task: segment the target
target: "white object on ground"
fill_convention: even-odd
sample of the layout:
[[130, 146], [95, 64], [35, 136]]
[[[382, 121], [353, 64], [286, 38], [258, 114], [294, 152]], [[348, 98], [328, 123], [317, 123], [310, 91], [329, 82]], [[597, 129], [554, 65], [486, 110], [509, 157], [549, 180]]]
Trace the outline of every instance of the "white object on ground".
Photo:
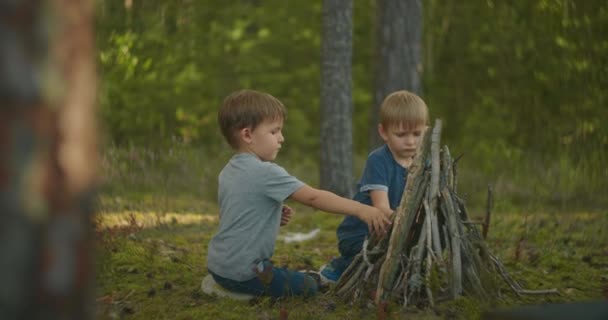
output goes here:
[[208, 274], [202, 281], [201, 287], [203, 292], [209, 295], [216, 295], [220, 297], [228, 298], [236, 300], [245, 301], [251, 300], [255, 296], [247, 294], [239, 293], [229, 291], [221, 286], [215, 282], [211, 274]]
[[317, 236], [321, 229], [317, 228], [307, 233], [296, 232], [294, 233], [291, 232], [282, 237], [282, 240], [286, 243], [296, 242], [300, 242], [312, 239]]

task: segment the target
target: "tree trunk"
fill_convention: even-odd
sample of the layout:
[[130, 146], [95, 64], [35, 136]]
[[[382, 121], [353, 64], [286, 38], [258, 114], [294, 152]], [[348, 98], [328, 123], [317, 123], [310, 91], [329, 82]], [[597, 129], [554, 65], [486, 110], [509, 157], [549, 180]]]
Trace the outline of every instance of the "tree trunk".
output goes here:
[[94, 115], [96, 78], [95, 72], [92, 1], [64, 0], [60, 1], [5, 1], [0, 6], [0, 123], [0, 291], [0, 319], [89, 319], [93, 317], [93, 292], [91, 220], [97, 167], [96, 130]]
[[379, 0], [377, 8], [376, 31], [376, 51], [374, 100], [369, 119], [369, 150], [373, 150], [382, 143], [377, 131], [379, 108], [384, 98], [389, 94], [395, 91], [404, 89], [420, 95], [421, 91], [422, 29], [422, 2], [418, 0]]
[[352, 0], [325, 0], [323, 4], [322, 68], [321, 73], [321, 123], [320, 144], [321, 148], [320, 181], [321, 188], [331, 191], [341, 196], [350, 197], [353, 191], [352, 128], [352, 74], [351, 68], [352, 58]]

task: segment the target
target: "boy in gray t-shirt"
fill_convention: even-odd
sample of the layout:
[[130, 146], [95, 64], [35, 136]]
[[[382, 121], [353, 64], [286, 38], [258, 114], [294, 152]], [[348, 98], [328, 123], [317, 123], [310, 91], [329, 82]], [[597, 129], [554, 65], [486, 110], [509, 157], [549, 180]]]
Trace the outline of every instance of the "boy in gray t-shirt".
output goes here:
[[236, 153], [220, 173], [218, 194], [220, 211], [220, 228], [209, 243], [207, 262], [209, 271], [217, 283], [228, 290], [241, 293], [278, 297], [296, 295], [312, 295], [318, 291], [318, 283], [307, 274], [283, 268], [273, 267], [271, 261], [279, 228], [290, 220], [292, 210], [282, 203], [288, 198], [320, 210], [354, 216], [366, 223], [372, 232], [383, 233], [390, 222], [388, 214], [370, 206], [338, 196], [330, 192], [310, 187], [288, 173], [281, 167], [273, 163], [284, 140], [282, 133], [283, 121], [286, 116], [286, 109], [280, 101], [269, 94], [252, 90], [240, 90], [229, 95], [220, 107], [218, 121], [223, 135]]

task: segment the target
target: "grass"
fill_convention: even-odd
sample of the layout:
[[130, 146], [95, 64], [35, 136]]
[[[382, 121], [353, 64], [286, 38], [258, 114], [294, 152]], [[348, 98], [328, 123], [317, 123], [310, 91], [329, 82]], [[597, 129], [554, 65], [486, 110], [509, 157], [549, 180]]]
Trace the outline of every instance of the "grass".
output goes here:
[[[101, 190], [97, 207], [96, 310], [98, 319], [282, 319], [287, 314], [289, 319], [356, 319], [377, 318], [374, 305], [353, 306], [327, 293], [309, 299], [293, 298], [275, 301], [265, 298], [246, 303], [206, 296], [200, 289], [201, 280], [207, 275], [206, 264], [207, 244], [218, 226], [218, 210], [215, 199], [217, 173], [231, 155], [226, 151], [209, 151], [176, 145], [169, 150], [150, 150], [138, 148], [108, 148], [103, 155], [104, 186]], [[573, 175], [562, 176], [560, 182], [546, 187], [529, 175], [519, 172], [510, 180], [505, 174], [495, 179], [495, 208], [487, 242], [491, 251], [501, 259], [511, 274], [527, 289], [557, 288], [561, 295], [516, 297], [503, 285], [503, 298], [495, 302], [479, 301], [465, 297], [440, 304], [434, 310], [402, 309], [394, 305], [389, 306], [388, 319], [477, 319], [486, 310], [530, 304], [598, 300], [608, 291], [608, 233], [602, 231], [608, 224], [608, 213], [603, 205], [574, 210], [560, 201], [558, 206], [548, 206], [547, 197], [530, 201], [537, 194], [534, 190], [559, 189], [562, 194], [573, 195], [584, 177]], [[278, 240], [273, 260], [275, 264], [296, 269], [316, 269], [337, 254], [335, 230], [341, 220], [340, 216], [317, 212], [290, 202], [297, 212], [290, 224], [282, 228], [279, 238], [290, 232], [307, 232], [319, 227], [321, 231], [317, 237], [306, 242], [288, 243]], [[468, 201], [467, 207], [474, 216], [483, 213], [487, 181], [477, 172], [462, 165], [459, 189]], [[302, 159], [294, 162], [285, 157], [278, 160], [288, 171], [315, 186], [318, 182], [318, 171], [313, 161]], [[362, 158], [356, 158], [355, 165], [358, 171], [363, 166]]]
[[[157, 219], [158, 212], [130, 212], [101, 212], [96, 263], [97, 279], [97, 319], [127, 318], [132, 319], [280, 319], [279, 315], [287, 313], [289, 319], [359, 319], [376, 317], [376, 309], [372, 306], [351, 306], [348, 302], [340, 301], [329, 293], [307, 299], [293, 298], [276, 301], [266, 298], [258, 299], [250, 303], [227, 300], [205, 295], [200, 289], [201, 280], [207, 274], [206, 265], [207, 244], [217, 228], [217, 208], [208, 203], [207, 212], [195, 214], [185, 212], [168, 214], [164, 219]], [[434, 310], [411, 309], [404, 311], [397, 306], [390, 306], [388, 319], [401, 319], [406, 312], [408, 319], [478, 319], [484, 310], [515, 305], [595, 300], [601, 298], [608, 285], [608, 234], [601, 231], [608, 223], [607, 212], [580, 212], [572, 213], [550, 212], [501, 212], [495, 214], [488, 241], [491, 250], [499, 256], [513, 276], [527, 289], [558, 288], [560, 295], [515, 297], [504, 285], [504, 299], [491, 303], [465, 298], [441, 304]], [[285, 243], [279, 239], [273, 259], [275, 264], [297, 269], [316, 269], [337, 254], [335, 230], [342, 217], [295, 206], [297, 213], [292, 222], [281, 230], [280, 238], [289, 232], [306, 232], [316, 228], [322, 229], [316, 238], [302, 243]]]
[[[107, 146], [102, 154], [103, 187], [100, 193], [106, 197], [104, 205], [120, 209], [127, 205], [137, 209], [145, 209], [151, 205], [155, 211], [200, 211], [199, 205], [216, 201], [218, 173], [233, 154], [228, 148], [212, 148], [196, 147], [176, 141], [169, 147], [159, 148], [125, 147]], [[608, 207], [608, 197], [599, 196], [608, 189], [608, 170], [601, 161], [576, 163], [563, 156], [551, 161], [545, 159], [533, 158], [515, 162], [504, 159], [495, 165], [495, 170], [485, 174], [466, 154], [458, 163], [458, 191], [468, 202], [469, 211], [481, 211], [485, 204], [487, 187], [492, 184], [494, 191], [494, 202], [496, 210], [511, 210], [556, 208], [561, 211], [582, 210], [598, 210]], [[306, 157], [281, 154], [276, 161], [292, 174], [313, 186], [319, 186], [319, 172], [316, 153]], [[364, 165], [365, 155], [357, 155], [354, 160], [354, 175], [357, 179]], [[458, 152], [453, 150], [454, 157]]]

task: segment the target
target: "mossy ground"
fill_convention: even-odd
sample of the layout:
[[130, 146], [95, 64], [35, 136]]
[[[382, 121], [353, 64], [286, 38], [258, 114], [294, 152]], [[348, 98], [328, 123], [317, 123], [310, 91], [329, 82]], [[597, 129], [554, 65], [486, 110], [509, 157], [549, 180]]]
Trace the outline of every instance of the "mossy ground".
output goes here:
[[[173, 200], [148, 198], [130, 201], [102, 197], [99, 205], [96, 259], [96, 311], [98, 319], [285, 319], [355, 319], [377, 318], [376, 309], [373, 305], [352, 305], [346, 301], [340, 301], [329, 293], [307, 299], [293, 298], [275, 301], [264, 297], [247, 303], [207, 296], [200, 289], [201, 280], [207, 275], [206, 264], [207, 244], [217, 228], [217, 207], [213, 204], [190, 199]], [[486, 310], [520, 305], [595, 300], [602, 299], [608, 287], [608, 233], [603, 231], [608, 224], [608, 212], [522, 212], [494, 212], [487, 242], [491, 251], [499, 257], [513, 277], [528, 289], [558, 288], [560, 295], [529, 295], [518, 297], [503, 282], [502, 297], [499, 301], [481, 301], [465, 297], [460, 299], [439, 304], [436, 308], [421, 310], [413, 308], [403, 310], [396, 305], [389, 305], [387, 319], [477, 319]], [[322, 231], [312, 240], [296, 243], [277, 242], [273, 263], [296, 269], [316, 269], [337, 254], [335, 229], [341, 220], [340, 216], [319, 212], [294, 205], [297, 213], [291, 222], [281, 230], [280, 236], [290, 232], [307, 232], [319, 227]], [[163, 201], [163, 208], [176, 208], [176, 212], [148, 210], [158, 206], [154, 201]]]

